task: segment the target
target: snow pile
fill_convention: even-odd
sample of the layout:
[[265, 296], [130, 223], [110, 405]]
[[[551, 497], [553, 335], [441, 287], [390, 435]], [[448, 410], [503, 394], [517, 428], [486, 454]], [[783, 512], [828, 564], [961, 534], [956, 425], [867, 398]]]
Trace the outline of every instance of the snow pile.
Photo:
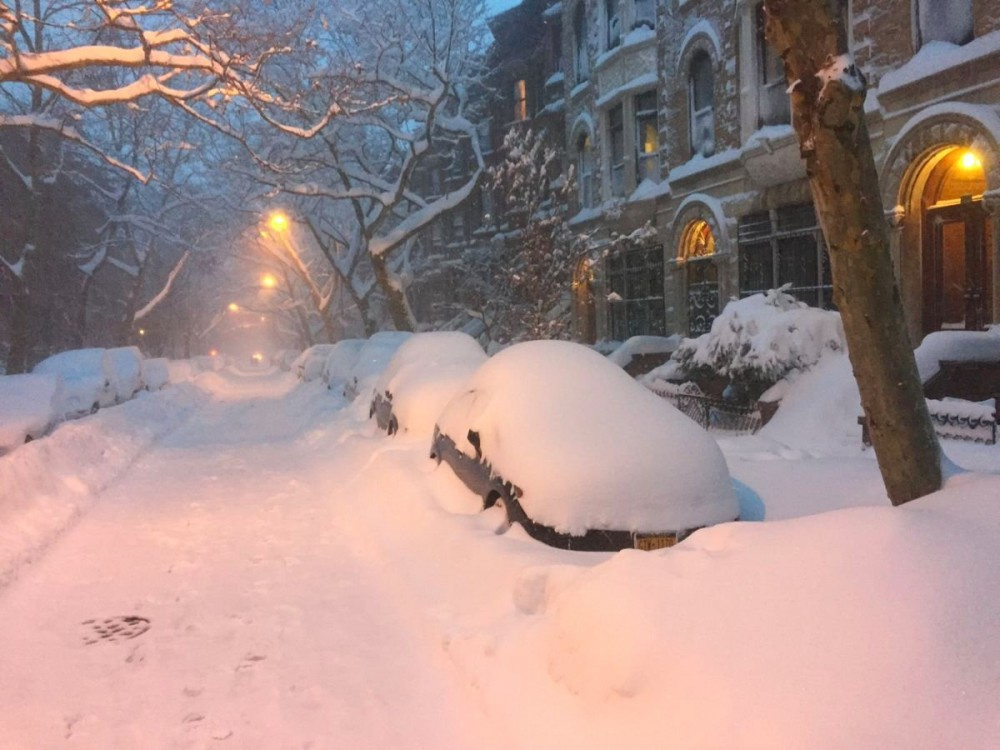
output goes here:
[[113, 374], [112, 383], [115, 390], [117, 403], [131, 399], [142, 387], [142, 355], [136, 346], [112, 348], [107, 350], [107, 356], [111, 364]]
[[995, 326], [987, 331], [939, 331], [928, 334], [914, 352], [921, 381], [926, 382], [940, 371], [940, 361], [974, 361], [995, 362], [1000, 361], [1000, 326]]
[[826, 351], [845, 351], [846, 341], [839, 314], [806, 305], [785, 292], [786, 287], [768, 292], [730, 301], [713, 323], [711, 331], [695, 339], [685, 339], [673, 356], [683, 376], [694, 379], [715, 375], [727, 377], [737, 397], [755, 398], [768, 387], [792, 372], [804, 370], [815, 364]]
[[624, 371], [586, 346], [560, 341], [535, 341], [517, 344], [498, 353], [477, 370], [462, 393], [453, 400], [439, 418], [439, 426], [467, 456], [477, 456], [467, 437], [470, 430], [478, 433], [483, 457], [502, 477], [522, 489], [521, 504], [531, 519], [565, 533], [580, 534], [591, 528], [652, 531], [683, 529], [735, 519], [739, 510], [722, 454], [714, 440], [692, 421], [630, 378]]
[[325, 362], [322, 377], [329, 390], [341, 391], [349, 379], [365, 341], [361, 339], [345, 339], [334, 344]]
[[35, 438], [42, 436], [59, 417], [58, 411], [61, 400], [62, 381], [58, 376], [37, 374], [0, 375], [0, 455], [23, 444], [28, 437]]
[[681, 343], [682, 339], [678, 334], [667, 337], [653, 336], [634, 336], [625, 341], [608, 356], [609, 360], [620, 367], [625, 368], [630, 364], [635, 357], [659, 354], [668, 355], [673, 353]]
[[966, 420], [982, 422], [986, 422], [995, 420], [996, 407], [994, 399], [989, 399], [983, 402], [973, 402], [962, 399], [952, 398], [942, 400], [926, 399], [930, 415], [944, 417], [958, 417]]
[[168, 383], [175, 384], [190, 381], [199, 374], [200, 370], [198, 366], [193, 360], [185, 359], [179, 360], [169, 360], [167, 364], [168, 372]]
[[376, 380], [397, 350], [412, 334], [408, 332], [382, 331], [372, 335], [361, 348], [356, 361], [351, 369], [345, 390], [345, 394], [348, 398], [353, 399], [362, 393], [367, 399]]
[[170, 383], [170, 371], [168, 359], [163, 358], [154, 358], [150, 359], [143, 359], [141, 366], [141, 377], [144, 388], [149, 391], [155, 391], [161, 389]]
[[322, 376], [327, 358], [335, 346], [331, 344], [318, 344], [308, 348], [294, 361], [291, 367], [292, 372], [303, 382], [311, 382], [318, 379]]
[[34, 441], [0, 458], [0, 586], [7, 581], [15, 567], [26, 559], [30, 559], [67, 526], [96, 493], [117, 477], [158, 438], [177, 426], [204, 400], [204, 393], [190, 386], [182, 386], [139, 397], [113, 409], [104, 410], [93, 416], [61, 424], [46, 438]]
[[624, 551], [590, 570], [555, 565], [527, 568], [512, 593], [514, 620], [499, 618], [494, 629], [462, 637], [449, 651], [473, 674], [499, 721], [514, 732], [511, 747], [643, 747], [654, 737], [681, 748], [983, 748], [992, 747], [1000, 733], [1000, 643], [995, 637], [1000, 615], [1000, 571], [994, 556], [1000, 541], [1000, 477], [966, 476], [954, 479], [944, 491], [901, 508], [858, 508], [771, 524], [728, 524], [700, 531], [675, 548], [654, 553]]
[[97, 407], [111, 406], [115, 401], [116, 393], [112, 383], [115, 377], [114, 367], [105, 349], [92, 348], [60, 352], [49, 357], [38, 364], [33, 369], [34, 373], [60, 376], [63, 381], [62, 400], [59, 406], [59, 416], [67, 418], [74, 417], [89, 413]]
[[375, 383], [374, 394], [388, 394], [391, 400], [392, 410], [401, 431], [430, 440], [437, 418], [448, 403], [465, 384], [474, 371], [487, 360], [487, 356], [477, 341], [465, 333], [454, 331], [416, 333], [401, 345]]

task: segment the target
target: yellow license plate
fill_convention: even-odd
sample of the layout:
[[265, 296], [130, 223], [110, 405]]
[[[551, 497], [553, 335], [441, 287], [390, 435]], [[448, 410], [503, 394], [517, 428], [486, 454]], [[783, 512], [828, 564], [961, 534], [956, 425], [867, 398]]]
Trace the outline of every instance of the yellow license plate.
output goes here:
[[634, 547], [640, 550], [649, 551], [672, 547], [677, 543], [677, 538], [676, 534], [636, 534], [634, 538]]

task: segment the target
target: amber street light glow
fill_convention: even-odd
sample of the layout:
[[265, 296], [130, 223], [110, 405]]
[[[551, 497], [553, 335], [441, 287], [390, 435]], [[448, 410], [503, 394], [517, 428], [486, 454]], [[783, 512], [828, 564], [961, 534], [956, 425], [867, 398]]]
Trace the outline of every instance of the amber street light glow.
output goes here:
[[276, 231], [282, 232], [288, 229], [289, 223], [288, 217], [284, 214], [279, 212], [275, 212], [271, 216], [268, 222], [269, 226]]
[[269, 289], [275, 288], [277, 284], [277, 280], [272, 274], [268, 273], [263, 275], [261, 279], [261, 283], [262, 287]]
[[980, 160], [973, 151], [967, 150], [962, 155], [959, 161], [960, 165], [963, 169], [970, 170], [981, 168], [982, 164]]
[[234, 302], [231, 302], [227, 307], [227, 309], [231, 312], [238, 312], [240, 308], [238, 304]]
[[138, 333], [140, 336], [144, 336], [146, 332], [145, 329], [140, 328], [138, 331]]

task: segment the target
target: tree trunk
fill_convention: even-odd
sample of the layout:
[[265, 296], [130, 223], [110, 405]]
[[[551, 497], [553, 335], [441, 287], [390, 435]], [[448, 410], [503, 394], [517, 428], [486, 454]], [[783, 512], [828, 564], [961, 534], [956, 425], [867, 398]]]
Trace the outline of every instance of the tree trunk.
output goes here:
[[415, 328], [412, 313], [404, 290], [388, 269], [385, 257], [373, 254], [371, 260], [377, 283], [386, 296], [390, 315], [394, 328], [398, 331], [411, 331]]
[[10, 345], [6, 365], [6, 374], [19, 374], [27, 371], [28, 356], [30, 347], [31, 300], [29, 291], [23, 287], [13, 294], [11, 298]]
[[857, 379], [873, 445], [890, 501], [896, 506], [941, 488], [940, 450], [928, 412], [907, 332], [900, 298], [893, 271], [879, 183], [864, 116], [866, 81], [847, 53], [846, 34], [829, 0], [766, 0], [768, 40], [784, 60], [791, 91], [793, 122], [806, 163], [812, 193], [829, 252], [834, 282], [834, 298], [842, 316], [854, 374]]

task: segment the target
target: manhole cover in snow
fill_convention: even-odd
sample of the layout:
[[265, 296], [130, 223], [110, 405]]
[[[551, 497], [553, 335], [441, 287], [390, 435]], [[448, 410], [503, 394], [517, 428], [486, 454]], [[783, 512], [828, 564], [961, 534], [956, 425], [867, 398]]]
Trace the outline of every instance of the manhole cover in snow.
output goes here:
[[102, 641], [113, 642], [131, 639], [143, 634], [151, 627], [151, 622], [146, 618], [135, 616], [121, 616], [111, 618], [86, 620], [81, 623], [89, 632], [83, 638], [85, 644], [90, 645]]

